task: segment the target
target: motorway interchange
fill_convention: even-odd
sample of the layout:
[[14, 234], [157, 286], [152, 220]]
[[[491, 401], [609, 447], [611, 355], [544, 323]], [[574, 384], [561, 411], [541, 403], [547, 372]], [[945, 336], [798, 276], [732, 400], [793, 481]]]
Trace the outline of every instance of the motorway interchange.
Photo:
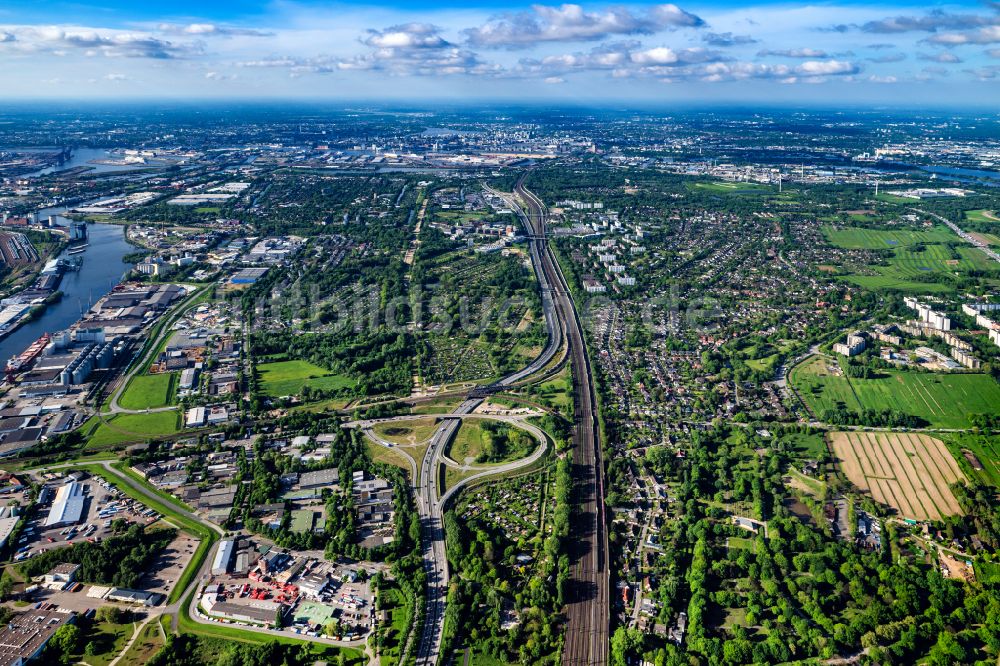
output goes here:
[[[599, 450], [593, 382], [582, 330], [569, 289], [545, 237], [546, 211], [544, 204], [523, 185], [523, 176], [511, 194], [497, 192], [515, 211], [530, 236], [530, 257], [539, 283], [548, 338], [545, 348], [530, 364], [491, 385], [474, 389], [450, 415], [444, 415], [419, 463], [420, 471], [412, 477], [422, 528], [422, 552], [427, 581], [425, 617], [416, 655], [417, 666], [430, 666], [438, 662], [444, 629], [444, 618], [449, 579], [442, 510], [457, 490], [474, 480], [530, 467], [546, 452], [546, 436], [524, 422], [516, 423], [533, 433], [542, 443], [531, 456], [474, 475], [446, 490], [440, 487], [439, 469], [446, 461], [445, 452], [464, 418], [472, 414], [488, 394], [530, 381], [543, 372], [563, 349], [572, 364], [576, 411], [573, 430], [574, 486], [578, 511], [574, 515], [573, 533], [579, 536], [577, 549], [571, 555], [571, 575], [567, 609], [567, 636], [563, 659], [564, 664], [607, 664], [609, 606], [608, 589], [607, 536], [604, 527], [602, 473]], [[386, 445], [371, 433], [372, 422], [350, 423], [346, 426], [361, 426], [374, 442]]]

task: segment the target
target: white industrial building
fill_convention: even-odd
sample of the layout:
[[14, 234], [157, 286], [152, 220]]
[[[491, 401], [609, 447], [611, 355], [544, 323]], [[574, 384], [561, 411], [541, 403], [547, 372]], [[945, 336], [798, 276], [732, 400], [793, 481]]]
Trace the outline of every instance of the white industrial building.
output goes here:
[[77, 524], [82, 519], [85, 498], [83, 486], [76, 481], [71, 481], [58, 488], [53, 503], [45, 522], [45, 527], [52, 527]]
[[212, 575], [224, 575], [228, 570], [230, 561], [231, 561], [235, 546], [234, 540], [222, 540], [219, 543], [212, 569]]

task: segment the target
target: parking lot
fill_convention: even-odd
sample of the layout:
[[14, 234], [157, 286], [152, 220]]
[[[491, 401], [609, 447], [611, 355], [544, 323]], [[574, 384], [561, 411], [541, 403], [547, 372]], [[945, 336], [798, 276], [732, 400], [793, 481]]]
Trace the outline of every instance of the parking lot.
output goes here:
[[140, 582], [139, 587], [142, 591], [159, 593], [168, 596], [182, 573], [192, 558], [199, 541], [186, 534], [178, 532], [177, 536], [158, 556]]
[[83, 479], [79, 481], [83, 489], [84, 498], [81, 518], [77, 523], [70, 525], [64, 524], [46, 528], [45, 524], [58, 488], [66, 483], [67, 478], [54, 478], [47, 481], [43, 493], [45, 500], [37, 505], [35, 514], [27, 524], [17, 546], [15, 561], [22, 561], [53, 548], [64, 547], [80, 541], [99, 541], [111, 535], [111, 525], [114, 520], [121, 519], [135, 523], [148, 524], [159, 518], [158, 514], [98, 478]]

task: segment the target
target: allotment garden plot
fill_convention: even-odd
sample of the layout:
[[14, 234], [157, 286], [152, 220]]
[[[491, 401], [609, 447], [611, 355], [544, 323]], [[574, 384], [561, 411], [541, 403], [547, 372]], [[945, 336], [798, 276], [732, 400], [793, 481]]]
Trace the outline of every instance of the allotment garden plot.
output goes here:
[[832, 432], [830, 436], [832, 448], [839, 461], [842, 471], [855, 486], [870, 493], [874, 500], [895, 508], [902, 517], [924, 520], [937, 520], [944, 516], [960, 514], [961, 510], [948, 485], [964, 478], [956, 462], [941, 440], [920, 433], [856, 432]]

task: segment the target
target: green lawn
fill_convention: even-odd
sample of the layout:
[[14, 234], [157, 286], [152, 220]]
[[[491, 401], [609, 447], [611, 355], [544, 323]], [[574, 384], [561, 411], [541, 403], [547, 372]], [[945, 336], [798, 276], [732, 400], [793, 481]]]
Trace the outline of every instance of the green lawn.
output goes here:
[[141, 374], [133, 377], [119, 399], [120, 406], [126, 409], [138, 410], [162, 407], [172, 404], [177, 377], [177, 373], [163, 373], [161, 374]]
[[573, 398], [570, 373], [568, 365], [551, 378], [534, 388], [538, 395], [537, 401], [552, 408], [567, 416], [571, 415], [573, 407]]
[[774, 354], [763, 358], [755, 359], [745, 359], [744, 362], [750, 368], [756, 371], [767, 371], [773, 369], [778, 358], [778, 354]]
[[[84, 661], [90, 666], [103, 666], [111, 661], [120, 653], [128, 639], [133, 635], [134, 627], [133, 623], [121, 624], [114, 624], [106, 622], [95, 622], [84, 634], [79, 646], [80, 652], [75, 655], [77, 661]], [[84, 650], [88, 643], [92, 643], [92, 654], [85, 654]]]
[[972, 222], [995, 223], [1000, 223], [1000, 214], [996, 211], [985, 209], [981, 209], [979, 210], [973, 210], [965, 211], [965, 215], [966, 219]]
[[384, 666], [394, 666], [398, 663], [403, 644], [406, 638], [412, 613], [412, 605], [407, 603], [405, 596], [395, 583], [387, 580], [379, 591], [378, 602], [378, 610], [386, 610], [389, 614], [389, 623], [382, 628], [385, 632], [382, 645], [380, 663]]
[[261, 389], [264, 393], [273, 397], [296, 395], [306, 386], [314, 389], [327, 390], [333, 390], [352, 387], [356, 384], [354, 380], [346, 376], [333, 373], [319, 366], [303, 360], [289, 360], [260, 364], [257, 368], [259, 373]]
[[179, 410], [137, 414], [120, 414], [110, 417], [106, 423], [96, 422], [96, 427], [89, 428], [85, 425], [81, 430], [85, 435], [91, 432], [88, 441], [87, 447], [98, 447], [130, 442], [140, 442], [152, 437], [174, 434], [180, 430], [180, 422], [181, 414]]
[[[942, 439], [947, 445], [960, 465], [971, 478], [976, 478], [985, 483], [1000, 487], [1000, 436], [974, 433], [947, 433], [942, 435]], [[963, 454], [963, 449], [972, 452], [980, 462], [984, 469], [978, 470], [974, 469]]]
[[801, 456], [810, 459], [818, 459], [824, 457], [828, 451], [823, 434], [813, 434], [790, 432], [780, 436], [780, 441], [784, 443], [786, 447]]
[[874, 379], [853, 379], [831, 373], [825, 368], [829, 364], [835, 366], [836, 362], [826, 357], [813, 356], [794, 368], [790, 374], [791, 383], [819, 418], [826, 409], [835, 409], [841, 404], [851, 411], [859, 412], [863, 409], [883, 410], [888, 408], [925, 419], [931, 427], [952, 428], [970, 428], [969, 415], [974, 414], [1000, 414], [1000, 386], [991, 376], [983, 374], [906, 372], [882, 371], [882, 376]]
[[938, 226], [928, 230], [907, 229], [889, 230], [878, 230], [855, 227], [839, 228], [828, 226], [823, 229], [829, 242], [833, 245], [848, 249], [891, 249], [893, 254], [884, 263], [868, 265], [866, 273], [848, 275], [842, 278], [864, 288], [875, 290], [884, 289], [937, 293], [953, 290], [952, 285], [946, 281], [928, 281], [943, 275], [951, 276], [972, 271], [991, 271], [997, 268], [981, 251], [966, 245], [959, 245], [953, 249], [944, 243], [960, 241], [947, 228]]
[[447, 455], [459, 463], [464, 463], [467, 458], [476, 459], [484, 451], [488, 435], [477, 421], [473, 419], [468, 419], [463, 421], [448, 448]]
[[118, 664], [122, 666], [141, 666], [149, 662], [153, 655], [163, 647], [164, 642], [158, 621], [152, 620], [145, 626], [137, 639], [121, 657]]
[[418, 444], [424, 442], [432, 437], [439, 425], [436, 419], [430, 418], [425, 418], [382, 423], [374, 425], [372, 430], [381, 439], [401, 445]]

